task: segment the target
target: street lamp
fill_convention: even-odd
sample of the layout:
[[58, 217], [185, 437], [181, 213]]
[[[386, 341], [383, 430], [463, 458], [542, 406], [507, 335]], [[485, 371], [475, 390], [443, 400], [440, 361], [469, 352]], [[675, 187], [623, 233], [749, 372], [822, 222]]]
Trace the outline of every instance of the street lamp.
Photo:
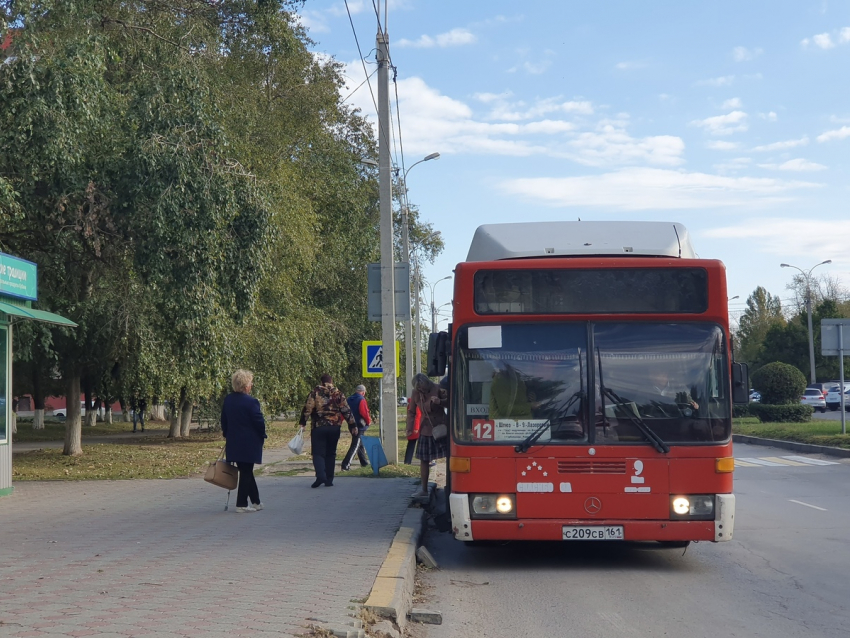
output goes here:
[[[406, 182], [406, 178], [410, 171], [420, 163], [440, 158], [440, 154], [436, 152], [428, 155], [413, 164], [405, 170], [401, 180], [401, 189], [403, 194], [402, 217], [402, 230], [403, 258], [410, 263], [409, 228], [409, 209]], [[405, 396], [410, 396], [410, 390], [409, 385], [413, 375], [413, 348], [412, 337], [411, 320], [409, 317], [404, 323], [405, 345], [406, 375], [405, 384]], [[408, 289], [410, 281], [408, 278]]]
[[811, 273], [818, 266], [831, 263], [831, 260], [825, 260], [805, 271], [798, 267], [784, 263], [780, 264], [780, 267], [785, 268], [790, 267], [796, 269], [804, 276], [806, 285], [806, 302], [808, 329], [810, 367], [810, 374], [811, 384], [816, 382], [815, 360], [813, 338], [812, 315], [811, 286]]
[[436, 310], [434, 298], [435, 290], [436, 286], [441, 282], [453, 278], [449, 275], [429, 285], [431, 292], [431, 319], [432, 317], [431, 326], [431, 332], [434, 333], [436, 332]]

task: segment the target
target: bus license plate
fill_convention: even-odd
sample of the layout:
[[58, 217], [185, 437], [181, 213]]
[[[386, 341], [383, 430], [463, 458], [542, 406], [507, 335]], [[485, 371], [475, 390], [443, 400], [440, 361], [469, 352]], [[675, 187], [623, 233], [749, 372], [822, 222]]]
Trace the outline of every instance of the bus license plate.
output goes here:
[[624, 540], [623, 526], [563, 526], [562, 531], [563, 540]]

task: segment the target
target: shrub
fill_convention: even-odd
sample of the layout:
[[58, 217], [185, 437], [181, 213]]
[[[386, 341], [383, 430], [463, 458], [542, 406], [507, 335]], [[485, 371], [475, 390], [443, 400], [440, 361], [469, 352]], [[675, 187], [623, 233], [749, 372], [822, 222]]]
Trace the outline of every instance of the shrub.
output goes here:
[[800, 398], [806, 387], [806, 379], [802, 372], [793, 366], [779, 362], [773, 362], [759, 369], [752, 376], [752, 386], [761, 393], [761, 403], [771, 405], [799, 404]]
[[750, 408], [752, 404], [734, 404], [733, 407], [733, 418], [741, 418], [750, 416], [754, 415]]
[[750, 414], [756, 416], [761, 423], [772, 422], [810, 422], [813, 411], [811, 406], [797, 403], [797, 404], [772, 405], [766, 404], [752, 404], [748, 405]]

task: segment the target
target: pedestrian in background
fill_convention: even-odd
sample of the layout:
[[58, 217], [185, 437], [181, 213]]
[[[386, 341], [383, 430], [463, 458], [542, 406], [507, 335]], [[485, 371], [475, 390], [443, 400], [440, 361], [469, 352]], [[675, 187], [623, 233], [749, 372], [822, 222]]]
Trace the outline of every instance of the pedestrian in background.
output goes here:
[[137, 426], [140, 426], [142, 433], [145, 428], [144, 423], [144, 415], [147, 405], [145, 397], [139, 397], [135, 392], [131, 399], [131, 408], [133, 412], [133, 432], [137, 432]]
[[267, 437], [266, 426], [259, 401], [250, 395], [253, 384], [253, 373], [247, 370], [239, 369], [232, 374], [231, 382], [233, 391], [225, 397], [222, 409], [221, 420], [222, 433], [226, 441], [226, 460], [237, 464], [239, 474], [236, 504], [236, 513], [256, 512], [263, 509], [253, 471], [255, 464], [262, 463], [262, 453], [264, 442]]
[[[447, 391], [432, 381], [423, 373], [418, 373], [412, 380], [413, 391], [410, 402], [421, 410], [420, 433], [415, 454], [420, 461], [420, 471], [421, 489], [413, 494], [414, 498], [428, 496], [428, 482], [431, 462], [447, 456], [448, 438], [447, 434], [438, 438], [434, 436], [434, 431], [439, 425], [447, 429], [448, 423], [447, 415], [448, 399]], [[407, 435], [413, 434], [415, 419], [415, 413], [408, 410], [407, 419]]]
[[421, 410], [413, 403], [412, 398], [408, 398], [407, 408], [408, 418], [413, 410], [413, 430], [407, 434], [407, 450], [406, 448], [404, 463], [411, 466], [414, 456], [414, 454], [420, 432], [421, 418]]
[[354, 417], [344, 395], [335, 387], [331, 376], [325, 373], [321, 378], [321, 385], [316, 386], [309, 394], [299, 420], [303, 432], [308, 416], [311, 421], [311, 443], [313, 463], [317, 478], [310, 487], [316, 488], [323, 484], [328, 487], [333, 486], [336, 453], [342, 422], [347, 422], [350, 428], [356, 426]]
[[341, 464], [341, 468], [344, 472], [350, 470], [350, 465], [355, 453], [357, 454], [361, 467], [367, 467], [369, 463], [361, 441], [360, 437], [364, 435], [371, 422], [371, 418], [367, 402], [365, 398], [366, 388], [362, 385], [358, 385], [354, 394], [347, 398], [348, 405], [354, 417], [356, 427], [350, 428], [352, 439], [349, 449]]

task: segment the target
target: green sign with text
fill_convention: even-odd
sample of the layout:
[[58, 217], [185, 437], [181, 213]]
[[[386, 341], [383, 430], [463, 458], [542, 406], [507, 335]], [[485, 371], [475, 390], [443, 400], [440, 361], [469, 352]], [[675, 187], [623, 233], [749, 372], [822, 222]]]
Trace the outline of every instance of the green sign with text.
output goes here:
[[37, 264], [2, 253], [0, 253], [0, 294], [33, 301], [37, 300]]

